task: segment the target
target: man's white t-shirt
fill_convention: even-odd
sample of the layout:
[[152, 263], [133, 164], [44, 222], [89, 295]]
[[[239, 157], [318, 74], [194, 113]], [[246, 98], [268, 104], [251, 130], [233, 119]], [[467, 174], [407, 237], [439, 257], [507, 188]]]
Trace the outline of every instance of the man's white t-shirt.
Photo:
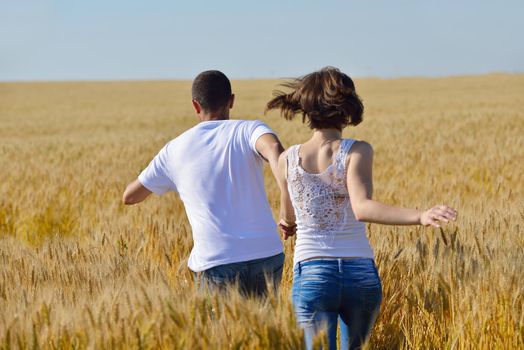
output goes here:
[[282, 252], [282, 244], [276, 231], [276, 227], [265, 192], [263, 174], [264, 161], [255, 148], [256, 141], [261, 136], [268, 133], [275, 134], [266, 124], [260, 121], [235, 120], [204, 121], [167, 143], [139, 176], [138, 181], [149, 190], [159, 195], [169, 191], [177, 191], [183, 203], [193, 232], [194, 247], [191, 252], [188, 264], [189, 268], [196, 272], [202, 271], [218, 265], [251, 260], [272, 256]]

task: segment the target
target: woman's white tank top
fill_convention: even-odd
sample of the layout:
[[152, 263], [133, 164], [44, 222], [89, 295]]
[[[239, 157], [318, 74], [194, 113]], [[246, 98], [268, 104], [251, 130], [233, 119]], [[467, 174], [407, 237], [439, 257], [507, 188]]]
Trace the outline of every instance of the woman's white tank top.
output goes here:
[[351, 205], [347, 188], [346, 163], [346, 157], [355, 141], [351, 139], [342, 139], [333, 163], [325, 171], [319, 174], [308, 173], [301, 167], [299, 154], [300, 144], [290, 147], [287, 157], [287, 174], [288, 188], [296, 216], [297, 236], [294, 258], [294, 264], [301, 261], [317, 257], [354, 258], [352, 257], [373, 258], [373, 252], [366, 234], [366, 228], [365, 224], [356, 220]]

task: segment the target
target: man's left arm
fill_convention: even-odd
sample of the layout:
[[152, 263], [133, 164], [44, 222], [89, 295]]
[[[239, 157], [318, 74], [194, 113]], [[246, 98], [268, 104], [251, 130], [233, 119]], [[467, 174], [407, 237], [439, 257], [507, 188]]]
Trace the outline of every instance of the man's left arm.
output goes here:
[[296, 233], [295, 217], [287, 187], [286, 172], [287, 174], [286, 158], [284, 153], [284, 149], [277, 137], [274, 134], [268, 133], [260, 136], [256, 143], [256, 150], [263, 158], [269, 162], [271, 169], [280, 189], [281, 195], [280, 221], [278, 225], [283, 235], [284, 240], [285, 240]]
[[269, 164], [271, 168], [273, 174], [276, 180], [278, 177], [278, 161], [280, 154], [285, 150], [276, 135], [270, 133], [266, 133], [259, 137], [256, 142], [255, 146], [256, 150]]

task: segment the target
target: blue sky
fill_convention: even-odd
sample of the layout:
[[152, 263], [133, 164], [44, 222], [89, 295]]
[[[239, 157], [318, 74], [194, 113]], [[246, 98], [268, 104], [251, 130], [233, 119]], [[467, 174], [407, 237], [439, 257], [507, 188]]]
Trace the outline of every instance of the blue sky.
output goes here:
[[273, 0], [256, 1], [152, 0], [0, 0], [0, 81], [37, 80], [190, 79], [205, 69], [219, 69], [232, 78], [277, 78], [301, 75], [328, 65], [333, 65], [354, 76], [376, 76], [386, 78], [404, 76], [439, 76], [496, 72], [524, 72], [524, 1], [447, 0], [343, 1], [325, 0], [321, 1]]

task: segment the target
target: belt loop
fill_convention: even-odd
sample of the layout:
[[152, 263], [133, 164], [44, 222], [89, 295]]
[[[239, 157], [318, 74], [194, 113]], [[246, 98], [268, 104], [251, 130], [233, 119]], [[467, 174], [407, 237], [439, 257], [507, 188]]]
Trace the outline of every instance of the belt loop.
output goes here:
[[336, 259], [338, 260], [339, 273], [342, 273], [343, 272], [342, 267], [342, 259], [340, 258]]
[[301, 272], [302, 268], [302, 262], [300, 262], [302, 261], [298, 262], [298, 271], [299, 275], [300, 275], [302, 271]]

